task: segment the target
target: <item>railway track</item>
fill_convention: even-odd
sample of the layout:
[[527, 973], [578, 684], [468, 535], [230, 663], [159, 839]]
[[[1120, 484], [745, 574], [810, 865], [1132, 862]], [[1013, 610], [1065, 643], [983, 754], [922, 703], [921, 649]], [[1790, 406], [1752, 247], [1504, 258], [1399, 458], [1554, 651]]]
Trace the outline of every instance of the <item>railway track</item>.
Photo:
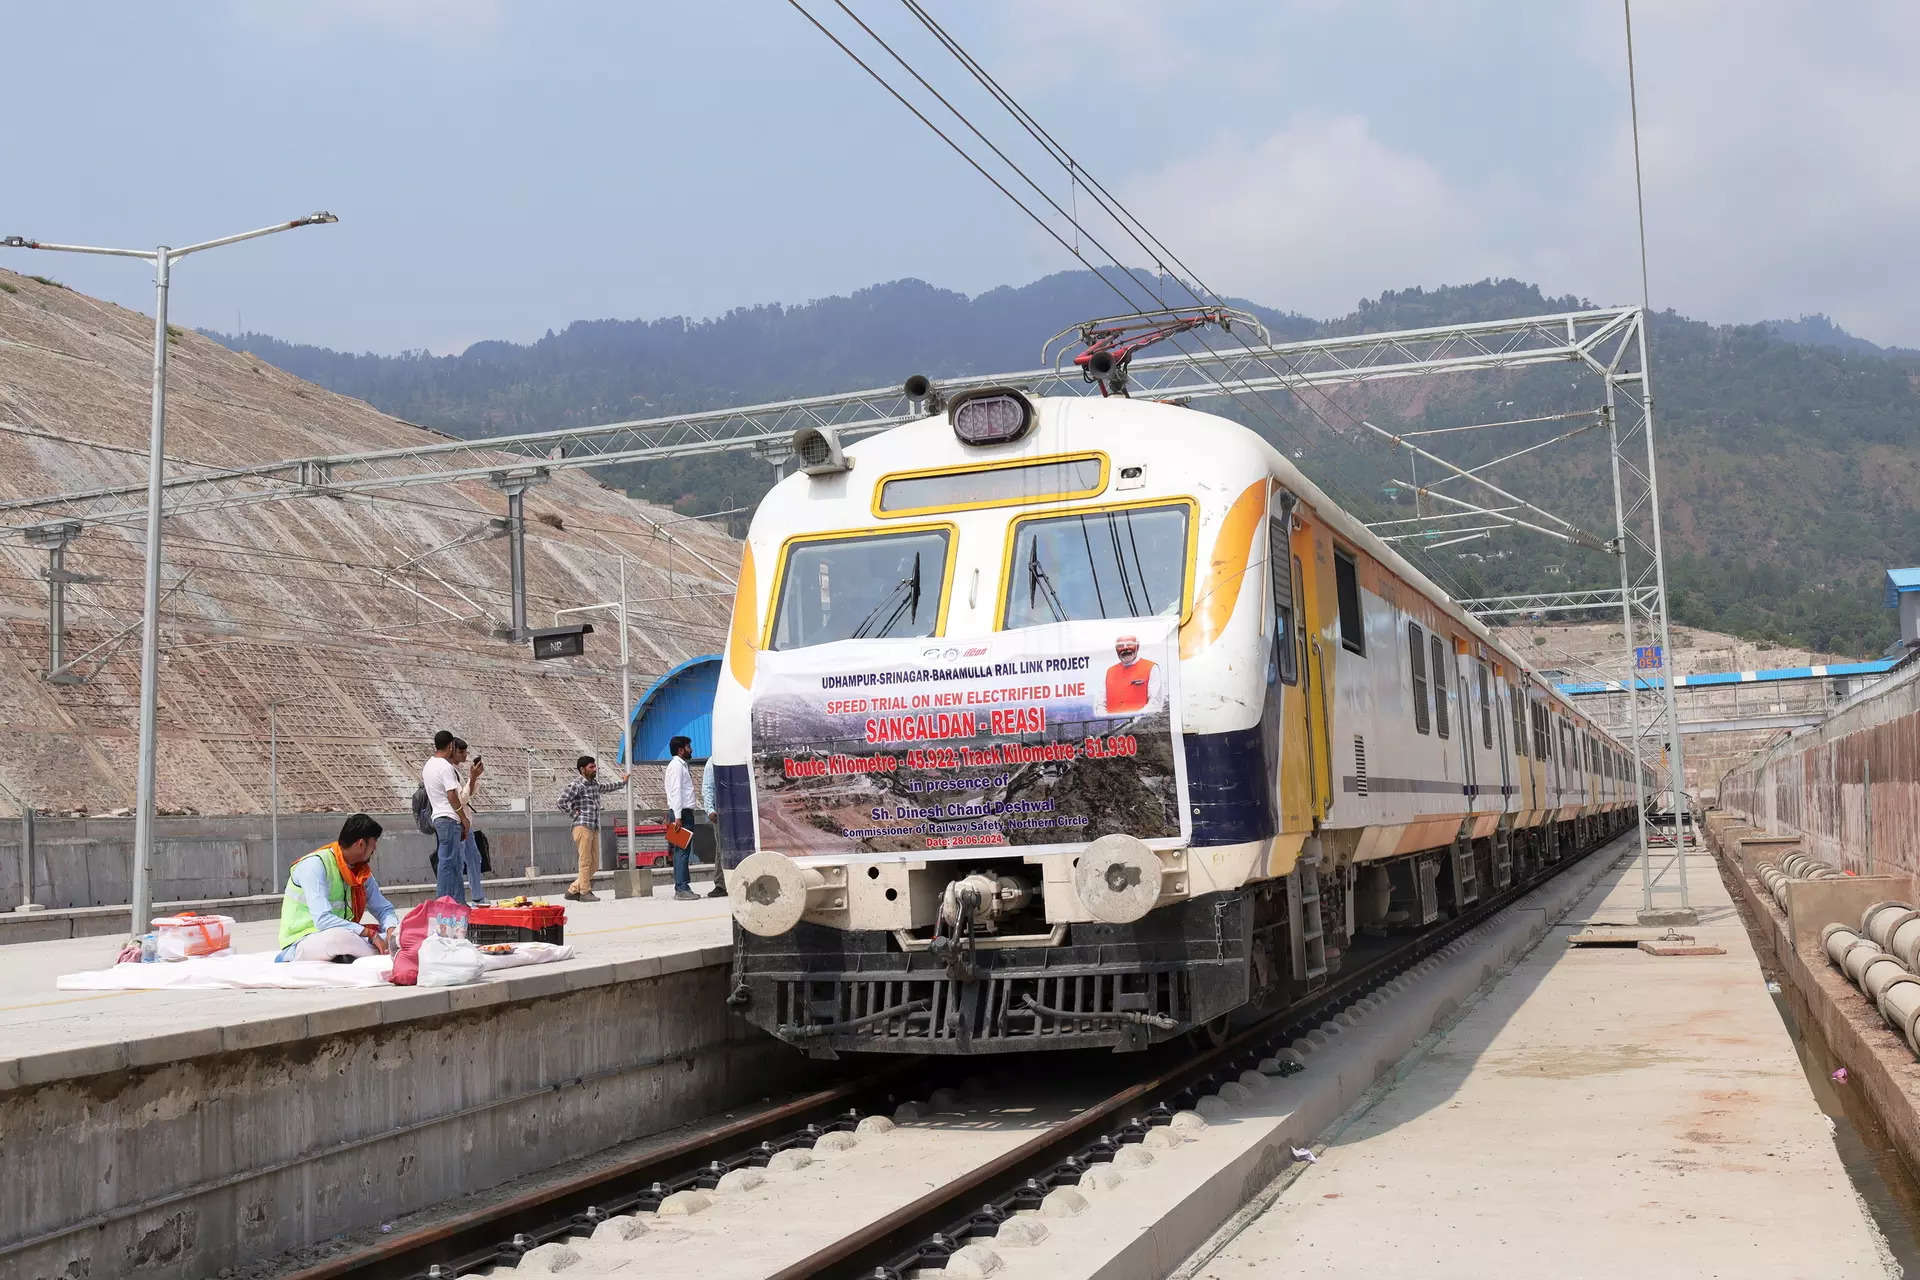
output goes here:
[[[1246, 1071], [1284, 1071], [1276, 1055], [1290, 1043], [1607, 844], [1604, 840], [1348, 973], [1329, 987], [1210, 1048], [1153, 1069], [1010, 1148], [774, 1273], [775, 1280], [827, 1277], [900, 1280], [940, 1269], [967, 1243], [990, 1239], [1015, 1215], [1036, 1209], [1051, 1190], [1077, 1184], [1081, 1176]], [[863, 1115], [886, 1115], [903, 1099], [920, 1098], [968, 1062], [909, 1058], [865, 1076], [752, 1113], [728, 1125], [655, 1150], [617, 1166], [544, 1187], [301, 1271], [286, 1280], [446, 1280], [516, 1263], [538, 1246], [590, 1235], [600, 1223], [619, 1215], [653, 1213], [675, 1192], [712, 1189], [734, 1170], [764, 1167], [784, 1150], [811, 1148], [829, 1133], [854, 1131]]]

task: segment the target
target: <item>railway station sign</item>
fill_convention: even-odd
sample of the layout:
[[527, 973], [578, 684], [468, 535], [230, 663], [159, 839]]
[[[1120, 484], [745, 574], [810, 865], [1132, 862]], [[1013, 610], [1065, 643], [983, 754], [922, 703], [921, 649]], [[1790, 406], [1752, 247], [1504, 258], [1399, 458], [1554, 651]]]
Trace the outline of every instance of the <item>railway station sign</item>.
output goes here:
[[592, 624], [577, 625], [533, 630], [530, 635], [533, 656], [536, 661], [580, 656], [584, 653], [585, 645], [584, 636], [593, 632]]
[[853, 641], [759, 654], [753, 687], [751, 769], [759, 846], [797, 856], [907, 855], [962, 859], [984, 848], [1039, 852], [1074, 846], [1117, 831], [1168, 846], [1188, 836], [1185, 763], [1180, 737], [1177, 634], [1168, 620], [1080, 621], [1013, 630], [982, 637]]

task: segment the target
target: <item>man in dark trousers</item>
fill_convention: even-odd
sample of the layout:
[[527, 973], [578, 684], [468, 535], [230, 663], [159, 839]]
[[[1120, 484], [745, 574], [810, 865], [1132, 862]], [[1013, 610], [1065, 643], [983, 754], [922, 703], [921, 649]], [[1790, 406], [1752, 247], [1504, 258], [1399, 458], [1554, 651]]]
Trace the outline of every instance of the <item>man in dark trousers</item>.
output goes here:
[[723, 866], [719, 857], [718, 834], [718, 819], [715, 790], [714, 765], [710, 758], [702, 765], [700, 787], [706, 822], [696, 830], [693, 848], [695, 853], [710, 860], [714, 866], [715, 881], [707, 897], [727, 897]]
[[[698, 802], [691, 771], [692, 746], [690, 737], [676, 734], [669, 742], [670, 759], [665, 769], [663, 782], [669, 818], [695, 834], [704, 824], [705, 812], [697, 807]], [[691, 890], [689, 866], [694, 846], [672, 848], [672, 862], [674, 878], [674, 897], [678, 900], [694, 900], [697, 896]]]

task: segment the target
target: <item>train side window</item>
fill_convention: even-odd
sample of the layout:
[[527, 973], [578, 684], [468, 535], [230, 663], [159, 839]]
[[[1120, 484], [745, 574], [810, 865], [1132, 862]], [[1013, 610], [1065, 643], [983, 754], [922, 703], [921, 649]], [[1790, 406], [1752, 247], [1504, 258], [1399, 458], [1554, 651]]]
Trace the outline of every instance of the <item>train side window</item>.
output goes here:
[[1449, 712], [1448, 707], [1447, 650], [1443, 638], [1437, 634], [1430, 637], [1432, 660], [1432, 679], [1434, 691], [1434, 720], [1437, 736], [1445, 740], [1450, 734]]
[[1427, 676], [1425, 666], [1425, 637], [1423, 631], [1416, 623], [1408, 622], [1408, 646], [1412, 685], [1414, 719], [1416, 731], [1424, 736], [1430, 732]]
[[1492, 711], [1489, 683], [1489, 671], [1486, 662], [1477, 662], [1476, 670], [1483, 745], [1484, 749], [1491, 750], [1493, 746]]
[[1268, 558], [1274, 613], [1274, 653], [1278, 677], [1284, 684], [1293, 685], [1298, 681], [1297, 654], [1294, 638], [1295, 606], [1290, 554], [1285, 521], [1270, 519], [1268, 523], [1269, 539]]
[[1548, 761], [1551, 745], [1548, 714], [1543, 704], [1534, 704], [1533, 709], [1534, 739], [1534, 753], [1537, 759], [1543, 762]]
[[1354, 653], [1365, 656], [1364, 618], [1356, 564], [1352, 556], [1335, 548], [1334, 559], [1338, 604], [1338, 615], [1340, 635], [1343, 646]]
[[1523, 757], [1530, 753], [1529, 745], [1525, 695], [1522, 688], [1514, 688], [1510, 690], [1512, 711], [1513, 740], [1512, 747], [1515, 755]]

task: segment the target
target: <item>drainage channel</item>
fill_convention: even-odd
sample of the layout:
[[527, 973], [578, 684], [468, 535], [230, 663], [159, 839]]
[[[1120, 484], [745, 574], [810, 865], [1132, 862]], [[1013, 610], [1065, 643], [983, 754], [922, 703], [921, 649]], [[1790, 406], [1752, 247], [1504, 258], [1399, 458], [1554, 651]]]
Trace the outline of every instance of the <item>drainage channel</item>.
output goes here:
[[1858, 1092], [1834, 1079], [1834, 1072], [1847, 1066], [1833, 1052], [1797, 987], [1769, 976], [1769, 991], [1792, 1041], [1815, 1100], [1832, 1125], [1835, 1145], [1853, 1188], [1886, 1241], [1892, 1257], [1908, 1276], [1920, 1276], [1920, 1182]]

